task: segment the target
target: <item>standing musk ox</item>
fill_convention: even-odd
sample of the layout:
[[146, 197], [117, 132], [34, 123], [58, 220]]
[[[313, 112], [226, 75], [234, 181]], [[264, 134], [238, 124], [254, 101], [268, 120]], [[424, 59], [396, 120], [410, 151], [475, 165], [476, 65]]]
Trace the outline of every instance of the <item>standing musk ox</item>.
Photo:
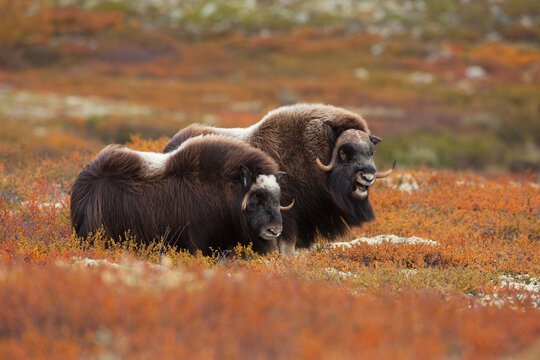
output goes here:
[[318, 104], [299, 104], [279, 108], [270, 112], [259, 122], [247, 128], [221, 129], [194, 124], [178, 132], [165, 147], [164, 152], [171, 152], [190, 137], [205, 134], [217, 133], [244, 141], [270, 155], [288, 175], [281, 184], [283, 201], [296, 201], [292, 210], [283, 214], [284, 231], [278, 241], [279, 251], [286, 256], [291, 255], [296, 247], [309, 247], [314, 243], [317, 235], [332, 240], [348, 231], [349, 226], [359, 226], [374, 219], [374, 213], [368, 198], [369, 188], [377, 178], [389, 175], [393, 168], [383, 172], [377, 173], [373, 158], [374, 146], [382, 140], [371, 135], [365, 120], [355, 113], [333, 106]]
[[139, 242], [146, 243], [163, 240], [167, 244], [173, 245], [193, 251], [200, 249], [205, 254], [210, 254], [213, 249], [230, 249], [238, 243], [245, 245], [252, 243], [255, 251], [264, 253], [276, 249], [278, 237], [282, 230], [282, 220], [280, 212], [280, 188], [278, 184], [284, 173], [278, 171], [277, 163], [267, 155], [243, 142], [217, 135], [195, 137], [185, 142], [175, 150], [167, 154], [134, 151], [120, 145], [110, 145], [100, 152], [97, 157], [84, 167], [73, 185], [71, 200], [71, 220], [78, 236], [85, 237], [103, 227], [107, 236], [118, 239], [130, 231]]

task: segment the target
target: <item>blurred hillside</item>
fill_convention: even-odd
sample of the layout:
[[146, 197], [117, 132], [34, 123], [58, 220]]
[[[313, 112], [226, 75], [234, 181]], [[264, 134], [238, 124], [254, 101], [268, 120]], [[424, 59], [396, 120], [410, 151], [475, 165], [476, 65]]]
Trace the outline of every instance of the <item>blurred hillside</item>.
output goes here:
[[180, 128], [194, 121], [223, 126], [244, 126], [257, 121], [269, 110], [281, 105], [300, 101], [329, 103], [359, 112], [367, 119], [374, 133], [384, 138], [377, 155], [383, 165], [395, 158], [401, 166], [429, 165], [434, 167], [483, 170], [540, 171], [540, 2], [487, 0], [425, 1], [321, 1], [271, 1], [241, 0], [224, 1], [180, 0], [110, 1], [44, 0], [40, 1], [0, 0], [0, 145], [5, 163], [19, 161], [25, 153], [56, 154], [77, 149], [92, 153], [108, 142], [126, 142], [132, 134], [155, 138], [172, 135]]

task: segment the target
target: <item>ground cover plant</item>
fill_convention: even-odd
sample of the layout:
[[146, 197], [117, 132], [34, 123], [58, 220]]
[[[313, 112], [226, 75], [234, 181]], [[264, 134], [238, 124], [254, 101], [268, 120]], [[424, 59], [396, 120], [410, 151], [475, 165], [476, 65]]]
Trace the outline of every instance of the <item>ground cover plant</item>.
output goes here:
[[[538, 15], [540, 11], [536, 2], [491, 0], [434, 2], [414, 1], [290, 1], [278, 9], [260, 1], [0, 1], [0, 305], [0, 358], [322, 358], [507, 358], [532, 359], [540, 357], [540, 138]], [[260, 257], [247, 246], [205, 257], [156, 244], [139, 247], [134, 241], [112, 242], [97, 232], [92, 245], [75, 237], [69, 223], [70, 188], [80, 169], [106, 144], [117, 141], [137, 150], [160, 151], [179, 128], [193, 122], [232, 127], [251, 125], [276, 106], [298, 101], [331, 103], [361, 113], [383, 142], [377, 146], [376, 163], [383, 169], [396, 158], [399, 167], [392, 176], [377, 181], [370, 194], [377, 220], [353, 230], [337, 243], [318, 242], [314, 248], [287, 259], [275, 254]]]
[[[512, 354], [536, 354], [540, 333], [539, 292], [540, 262], [540, 192], [530, 176], [509, 176], [493, 179], [459, 172], [424, 170], [405, 171], [377, 184], [371, 196], [378, 219], [365, 228], [351, 230], [351, 238], [381, 235], [415, 236], [437, 242], [409, 244], [355, 244], [349, 248], [323, 243], [288, 260], [276, 254], [263, 257], [240, 247], [230, 254], [217, 252], [211, 258], [170, 249], [160, 255], [160, 244], [142, 248], [133, 243], [104, 245], [109, 241], [97, 233], [92, 247], [74, 237], [69, 222], [69, 180], [91, 156], [76, 154], [66, 158], [36, 159], [16, 170], [1, 169], [0, 251], [2, 300], [0, 338], [3, 357], [158, 356], [297, 358], [302, 357], [419, 357], [496, 357]], [[136, 138], [128, 146], [140, 149], [157, 150], [166, 141], [147, 141]]]

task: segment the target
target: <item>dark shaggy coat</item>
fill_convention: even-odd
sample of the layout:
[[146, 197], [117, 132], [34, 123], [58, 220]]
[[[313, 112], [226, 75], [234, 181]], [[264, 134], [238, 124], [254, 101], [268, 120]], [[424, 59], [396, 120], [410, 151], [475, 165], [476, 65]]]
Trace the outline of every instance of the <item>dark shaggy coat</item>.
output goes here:
[[[261, 239], [253, 224], [259, 221], [259, 227], [276, 225], [281, 233], [281, 219], [279, 211], [279, 188], [275, 182], [271, 190], [278, 190], [268, 195], [268, 186], [258, 189], [256, 180], [279, 171], [276, 162], [262, 152], [242, 142], [220, 136], [200, 136], [192, 139], [170, 154], [163, 154], [136, 152], [119, 145], [108, 146], [81, 171], [73, 186], [71, 200], [71, 220], [78, 236], [85, 237], [102, 227], [107, 235], [114, 238], [122, 238], [128, 230], [141, 242], [146, 243], [157, 240], [193, 251], [200, 248], [205, 254], [211, 253], [211, 249], [229, 249], [240, 243], [246, 245], [252, 242], [255, 250], [262, 252], [272, 250], [271, 242]], [[258, 212], [249, 208], [242, 212], [243, 200], [257, 191], [274, 199], [273, 203], [265, 203], [266, 208]]]
[[[295, 247], [308, 247], [315, 242], [317, 234], [331, 240], [347, 232], [349, 225], [357, 226], [374, 219], [374, 213], [367, 197], [361, 199], [353, 196], [360, 174], [375, 174], [376, 170], [373, 161], [373, 153], [374, 145], [381, 140], [371, 135], [365, 120], [355, 113], [333, 106], [317, 104], [298, 104], [279, 108], [270, 112], [258, 123], [248, 128], [228, 129], [212, 128], [194, 124], [178, 132], [166, 146], [164, 152], [172, 151], [188, 138], [199, 134], [218, 133], [242, 140], [270, 155], [288, 175], [281, 184], [283, 203], [288, 203], [294, 199], [296, 203], [291, 210], [283, 213], [284, 229], [280, 239], [280, 252], [290, 254]], [[341, 133], [354, 128], [358, 132], [351, 137], [359, 140], [352, 143], [344, 141], [339, 142], [340, 150], [336, 165], [331, 172], [323, 172], [315, 163], [317, 157], [324, 163], [328, 165]]]

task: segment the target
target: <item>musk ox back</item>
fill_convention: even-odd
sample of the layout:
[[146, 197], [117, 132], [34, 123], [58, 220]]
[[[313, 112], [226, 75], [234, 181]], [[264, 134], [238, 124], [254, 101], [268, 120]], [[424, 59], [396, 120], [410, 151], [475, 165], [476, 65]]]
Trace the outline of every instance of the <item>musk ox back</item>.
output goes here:
[[112, 145], [107, 147], [81, 171], [72, 188], [71, 205], [71, 220], [78, 236], [86, 237], [102, 227], [107, 236], [121, 240], [128, 231], [142, 244], [162, 240], [167, 244], [194, 251], [200, 248], [205, 255], [211, 253], [211, 249], [230, 249], [238, 243], [246, 245], [251, 242], [255, 251], [266, 252], [276, 248], [276, 240], [283, 229], [279, 203], [280, 189], [278, 182], [282, 176], [275, 161], [262, 152], [240, 141], [214, 135], [194, 137], [169, 154], [151, 153], [134, 151], [120, 145]]
[[383, 173], [377, 172], [373, 159], [374, 146], [382, 140], [372, 135], [365, 120], [357, 114], [334, 106], [318, 104], [298, 104], [279, 108], [270, 112], [259, 122], [247, 128], [229, 129], [213, 128], [195, 124], [179, 131], [167, 145], [163, 152], [174, 151], [181, 143], [190, 137], [202, 134], [217, 133], [244, 141], [270, 155], [289, 176], [280, 184], [284, 203], [295, 199], [295, 207], [283, 215], [284, 230], [279, 240], [280, 252], [289, 256], [296, 247], [309, 247], [319, 235], [331, 240], [345, 233], [349, 226], [359, 226], [374, 219], [374, 213], [368, 198], [369, 188], [374, 182], [376, 178], [388, 175], [392, 170]]

